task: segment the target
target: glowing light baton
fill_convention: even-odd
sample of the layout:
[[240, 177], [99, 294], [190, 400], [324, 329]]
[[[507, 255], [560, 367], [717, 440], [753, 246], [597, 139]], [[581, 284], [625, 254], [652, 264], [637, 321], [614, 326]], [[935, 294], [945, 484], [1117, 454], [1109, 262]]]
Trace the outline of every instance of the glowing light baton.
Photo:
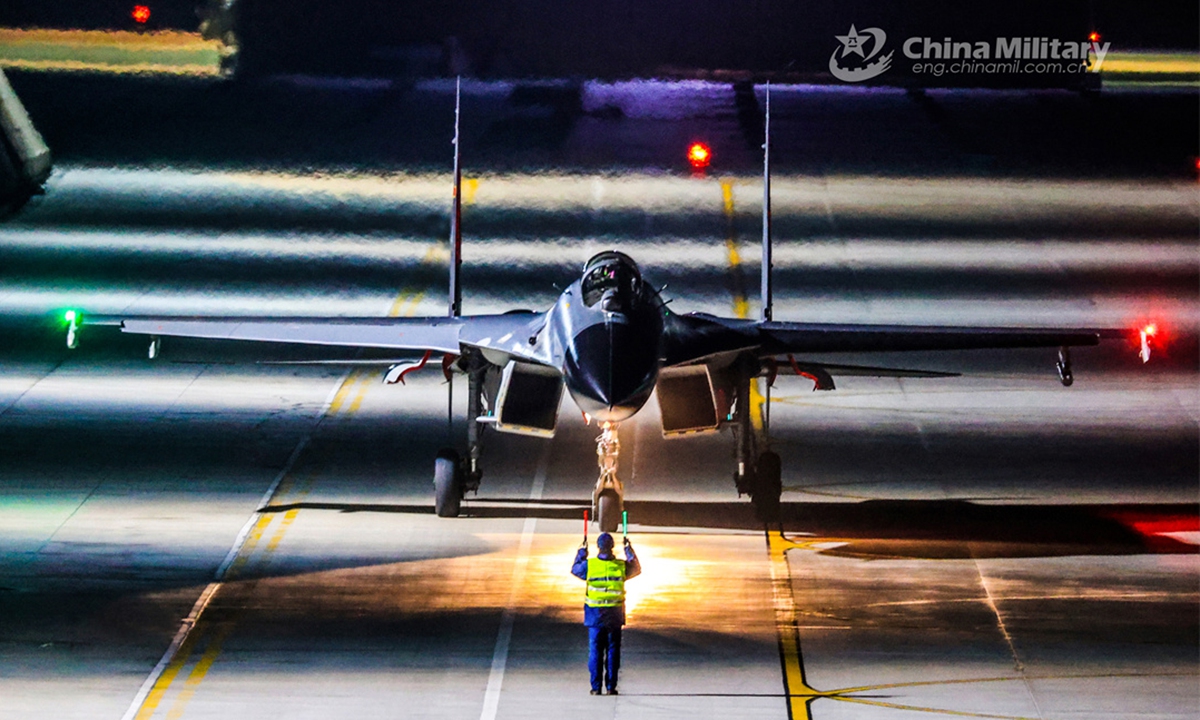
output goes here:
[[628, 511], [623, 510], [622, 514], [623, 518], [623, 527], [622, 531], [623, 537], [627, 538], [628, 522]]
[[588, 531], [589, 512], [586, 508], [583, 512], [584, 530], [584, 542], [587, 543]]

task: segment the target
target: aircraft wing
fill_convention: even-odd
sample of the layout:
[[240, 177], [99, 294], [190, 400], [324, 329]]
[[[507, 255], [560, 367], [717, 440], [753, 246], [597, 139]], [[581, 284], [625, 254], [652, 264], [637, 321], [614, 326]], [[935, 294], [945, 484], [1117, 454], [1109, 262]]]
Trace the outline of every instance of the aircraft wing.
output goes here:
[[540, 363], [527, 339], [539, 332], [544, 324], [544, 314], [523, 311], [499, 315], [405, 318], [377, 317], [170, 317], [132, 316], [87, 316], [81, 321], [84, 326], [104, 325], [118, 327], [123, 333], [151, 336], [247, 341], [341, 347], [425, 351], [460, 354], [464, 345], [495, 350]]
[[688, 364], [722, 353], [752, 351], [765, 358], [791, 354], [913, 351], [1088, 346], [1098, 344], [1102, 338], [1121, 336], [1123, 331], [1082, 328], [1024, 328], [945, 326], [802, 323], [769, 321], [765, 322], [724, 318], [698, 313], [672, 317], [664, 360], [666, 365]]
[[780, 322], [767, 322], [757, 325], [765, 353], [916, 351], [1084, 346], [1098, 345], [1103, 332], [1095, 329], [1053, 328], [1006, 328], [988, 327], [821, 324]]

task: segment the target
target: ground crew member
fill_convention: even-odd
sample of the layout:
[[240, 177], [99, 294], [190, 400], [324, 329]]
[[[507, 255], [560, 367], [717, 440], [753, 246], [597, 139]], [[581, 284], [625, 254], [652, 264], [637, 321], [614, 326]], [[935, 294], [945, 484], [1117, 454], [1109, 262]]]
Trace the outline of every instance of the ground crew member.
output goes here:
[[612, 553], [614, 541], [610, 533], [602, 533], [597, 539], [598, 557], [589, 559], [586, 538], [577, 553], [572, 569], [573, 574], [587, 582], [584, 613], [585, 624], [589, 633], [589, 667], [592, 696], [601, 694], [602, 681], [609, 695], [616, 695], [620, 658], [622, 627], [625, 623], [625, 601], [624, 581], [640, 574], [640, 565], [628, 538], [624, 539], [625, 561], [619, 560]]

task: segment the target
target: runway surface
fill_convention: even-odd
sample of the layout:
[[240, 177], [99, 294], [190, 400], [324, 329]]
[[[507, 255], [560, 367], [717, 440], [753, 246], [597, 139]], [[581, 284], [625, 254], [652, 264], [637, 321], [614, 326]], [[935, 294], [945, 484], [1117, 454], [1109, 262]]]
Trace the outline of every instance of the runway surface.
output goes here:
[[[631, 583], [620, 697], [588, 696], [581, 583], [568, 574], [595, 474], [594, 435], [568, 403], [553, 441], [489, 435], [483, 488], [457, 520], [432, 515], [432, 457], [447, 441], [445, 384], [435, 370], [390, 387], [365, 370], [257, 364], [257, 360], [312, 358], [314, 352], [178, 341], [152, 364], [140, 342], [86, 329], [80, 350], [66, 351], [55, 317], [66, 306], [93, 312], [440, 314], [444, 307], [444, 173], [419, 167], [371, 173], [92, 162], [82, 153], [61, 162], [45, 194], [0, 227], [0, 718], [547, 718], [1194, 718], [1200, 710], [1200, 545], [1197, 350], [1200, 272], [1195, 180], [782, 172], [776, 182], [778, 319], [1110, 326], [1157, 319], [1173, 336], [1144, 367], [1123, 342], [1076, 353], [1074, 387], [1058, 384], [1050, 350], [855, 359], [965, 373], [945, 380], [841, 378], [836, 392], [815, 394], [805, 380], [781, 377], [772, 393], [772, 440], [784, 463], [783, 532], [764, 530], [732, 486], [732, 438], [724, 434], [664, 441], [654, 403], [621, 429], [631, 535], [646, 571]], [[751, 172], [695, 178], [646, 171], [602, 172], [571, 166], [559, 172], [485, 168], [467, 178], [466, 312], [545, 307], [591, 252], [614, 245], [631, 253], [680, 310], [755, 314], [758, 187]], [[670, 117], [636, 130], [655, 153], [670, 144]], [[704, 94], [680, 92], [682, 105], [708, 103]]]

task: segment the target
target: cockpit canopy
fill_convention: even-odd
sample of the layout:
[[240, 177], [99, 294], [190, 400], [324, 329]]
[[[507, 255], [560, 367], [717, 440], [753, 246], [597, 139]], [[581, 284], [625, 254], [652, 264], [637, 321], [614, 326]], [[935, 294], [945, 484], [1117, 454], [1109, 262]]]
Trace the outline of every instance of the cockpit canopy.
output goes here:
[[641, 287], [641, 275], [637, 265], [633, 259], [623, 253], [616, 251], [605, 251], [594, 256], [585, 264], [581, 284], [584, 304], [590, 307], [605, 298], [605, 309], [618, 312], [637, 296]]

